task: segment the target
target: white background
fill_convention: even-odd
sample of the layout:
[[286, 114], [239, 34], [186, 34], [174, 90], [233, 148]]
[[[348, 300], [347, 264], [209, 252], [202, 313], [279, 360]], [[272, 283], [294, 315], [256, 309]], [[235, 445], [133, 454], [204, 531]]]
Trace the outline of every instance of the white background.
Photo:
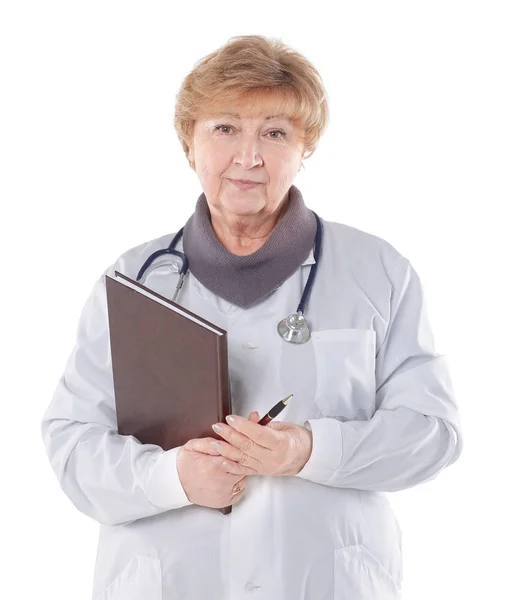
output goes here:
[[324, 78], [332, 117], [318, 149], [295, 179], [308, 205], [326, 219], [343, 222], [385, 238], [412, 262], [423, 281], [438, 352], [448, 356], [465, 434], [462, 458], [430, 482], [389, 496], [404, 533], [403, 599], [511, 598], [518, 586], [518, 482], [519, 354], [518, 229], [520, 121], [518, 3], [497, 1], [377, 2], [218, 2], [206, 7], [195, 3], [115, 1], [6, 2], [0, 13], [1, 94], [0, 98], [2, 307], [2, 539], [5, 552], [0, 597], [90, 600], [98, 524], [77, 511], [61, 490], [45, 456], [39, 425], [73, 345], [80, 311], [98, 275], [126, 249], [182, 227], [191, 213], [202, 187], [188, 164], [172, 126], [175, 96], [183, 78], [199, 60], [237, 34], [276, 36], [311, 60]]

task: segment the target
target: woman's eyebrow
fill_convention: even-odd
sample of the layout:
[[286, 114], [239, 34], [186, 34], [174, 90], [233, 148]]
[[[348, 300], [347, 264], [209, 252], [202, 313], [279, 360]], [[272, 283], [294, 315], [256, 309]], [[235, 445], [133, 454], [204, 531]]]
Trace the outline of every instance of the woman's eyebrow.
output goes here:
[[[230, 116], [234, 118], [241, 119], [241, 117], [239, 114], [227, 113], [220, 113], [221, 116]], [[267, 116], [265, 119], [266, 120], [272, 119], [274, 118], [281, 117], [285, 118], [288, 116], [284, 114], [280, 114], [276, 115]]]

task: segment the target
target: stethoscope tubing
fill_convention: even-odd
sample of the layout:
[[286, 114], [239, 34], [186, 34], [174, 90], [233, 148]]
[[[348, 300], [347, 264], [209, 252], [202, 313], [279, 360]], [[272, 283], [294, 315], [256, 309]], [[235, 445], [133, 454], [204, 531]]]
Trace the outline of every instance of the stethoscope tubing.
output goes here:
[[[138, 283], [146, 272], [155, 261], [162, 256], [165, 256], [169, 254], [180, 258], [182, 265], [179, 271], [179, 278], [175, 292], [172, 300], [175, 301], [182, 286], [189, 267], [188, 257], [184, 253], [174, 249], [182, 235], [184, 228], [180, 228], [167, 248], [158, 250], [150, 255], [143, 264], [138, 273], [137, 278]], [[314, 256], [315, 262], [312, 266], [299, 304], [296, 312], [303, 316], [314, 281], [318, 264], [321, 257], [322, 237], [322, 227], [321, 220], [315, 212], [312, 211], [316, 219], [317, 225]]]

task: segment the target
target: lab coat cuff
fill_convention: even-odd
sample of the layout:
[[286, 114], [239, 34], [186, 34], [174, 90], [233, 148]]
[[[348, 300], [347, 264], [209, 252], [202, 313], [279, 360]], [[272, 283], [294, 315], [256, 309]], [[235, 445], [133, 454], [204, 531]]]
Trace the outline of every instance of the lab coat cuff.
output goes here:
[[177, 455], [183, 446], [180, 446], [161, 453], [151, 470], [146, 486], [145, 492], [148, 498], [153, 504], [166, 509], [171, 509], [180, 508], [188, 505], [193, 504], [188, 498], [180, 481], [177, 466]]
[[341, 424], [338, 420], [330, 418], [321, 418], [319, 419], [311, 419], [305, 422], [304, 426], [312, 432], [313, 440], [313, 444], [310, 458], [299, 473], [294, 476], [318, 483], [326, 484], [331, 480], [339, 468], [342, 462], [342, 437]]

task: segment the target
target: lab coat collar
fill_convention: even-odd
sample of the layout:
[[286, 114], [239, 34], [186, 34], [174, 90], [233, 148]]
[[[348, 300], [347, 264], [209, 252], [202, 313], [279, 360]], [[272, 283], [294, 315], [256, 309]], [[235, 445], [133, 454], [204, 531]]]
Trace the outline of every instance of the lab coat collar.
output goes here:
[[313, 248], [305, 260], [302, 264], [301, 266], [310, 265], [315, 263], [316, 262], [314, 254], [314, 248]]

